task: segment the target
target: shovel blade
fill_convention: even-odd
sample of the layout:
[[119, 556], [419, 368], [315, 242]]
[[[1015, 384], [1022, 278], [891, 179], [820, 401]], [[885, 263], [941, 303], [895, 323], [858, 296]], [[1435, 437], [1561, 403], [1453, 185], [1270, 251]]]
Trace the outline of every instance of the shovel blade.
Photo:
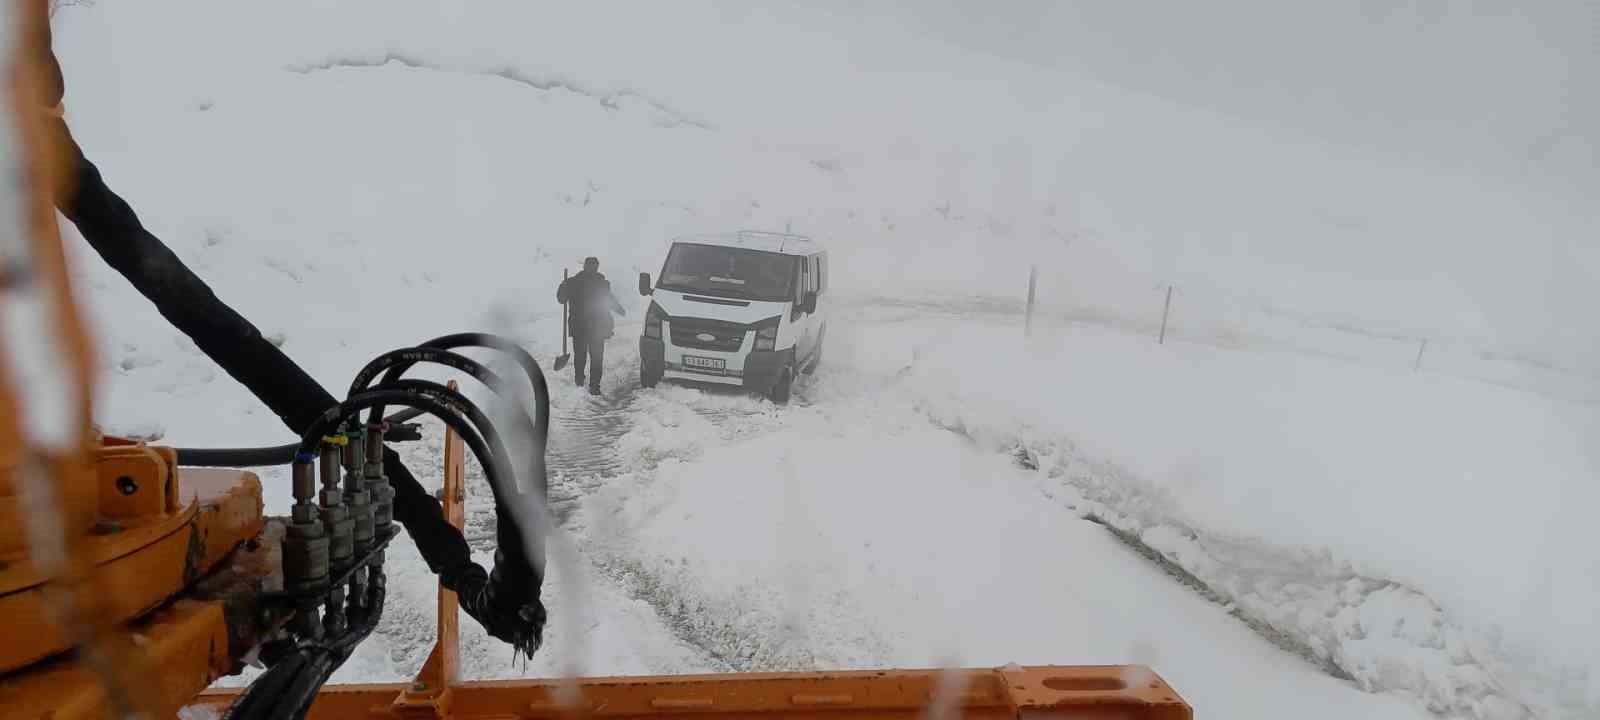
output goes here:
[[568, 363], [570, 359], [570, 354], [564, 354], [557, 357], [554, 362], [554, 370], [558, 371], [563, 369]]

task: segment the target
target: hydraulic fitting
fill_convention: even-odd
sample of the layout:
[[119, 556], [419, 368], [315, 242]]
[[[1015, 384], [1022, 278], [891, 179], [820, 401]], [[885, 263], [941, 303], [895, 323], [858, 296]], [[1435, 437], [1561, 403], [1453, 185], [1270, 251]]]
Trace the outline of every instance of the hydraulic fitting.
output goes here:
[[384, 441], [387, 423], [368, 424], [365, 453], [365, 476], [366, 484], [374, 509], [374, 529], [380, 532], [389, 530], [393, 520], [393, 501], [395, 493], [386, 476], [383, 465]]
[[354, 522], [343, 502], [343, 496], [340, 486], [340, 464], [341, 446], [348, 444], [347, 439], [343, 435], [326, 438], [321, 450], [319, 473], [321, 485], [319, 500], [322, 521], [329, 540], [330, 564], [334, 572], [341, 572], [352, 564], [354, 553]]
[[329, 636], [337, 636], [343, 633], [347, 627], [347, 618], [344, 607], [345, 595], [344, 585], [340, 584], [330, 588], [326, 602], [326, 614], [323, 620], [323, 628]]
[[345, 471], [343, 492], [345, 505], [353, 524], [353, 534], [354, 550], [357, 555], [363, 555], [370, 550], [374, 541], [374, 514], [371, 499], [364, 477], [365, 455], [364, 449], [365, 433], [359, 426], [346, 433], [350, 440], [343, 449]]
[[318, 508], [311, 500], [315, 495], [314, 470], [309, 456], [300, 456], [292, 467], [292, 491], [295, 501], [283, 545], [283, 565], [286, 590], [301, 591], [313, 588], [327, 581], [329, 573], [329, 543]]

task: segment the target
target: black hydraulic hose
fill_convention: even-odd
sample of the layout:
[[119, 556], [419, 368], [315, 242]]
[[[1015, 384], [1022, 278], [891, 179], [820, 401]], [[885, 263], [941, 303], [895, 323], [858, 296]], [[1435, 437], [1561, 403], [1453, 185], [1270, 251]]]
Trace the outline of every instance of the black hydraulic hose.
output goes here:
[[[375, 359], [360, 372], [352, 384], [352, 393], [365, 386], [380, 370], [387, 368], [382, 387], [400, 383], [400, 375], [419, 362], [437, 362], [468, 372], [500, 395], [508, 390], [495, 375], [468, 358], [449, 352], [447, 348], [473, 346], [490, 348], [512, 355], [522, 365], [533, 389], [535, 406], [533, 426], [526, 429], [534, 443], [531, 472], [539, 501], [538, 510], [530, 516], [506, 501], [520, 494], [520, 487], [514, 484], [502, 495], [500, 487], [491, 481], [495, 502], [497, 547], [492, 584], [507, 599], [537, 600], [543, 579], [545, 511], [548, 503], [548, 479], [545, 465], [549, 415], [548, 388], [541, 370], [530, 354], [511, 341], [485, 333], [462, 333], [435, 338], [421, 347], [397, 350]], [[531, 653], [538, 645], [544, 610], [535, 604], [537, 615], [532, 633], [518, 629], [508, 640], [520, 651]], [[472, 598], [464, 598], [468, 612], [482, 621], [484, 613], [496, 612]], [[468, 579], [459, 576], [446, 578], [446, 582], [467, 583]], [[528, 419], [518, 412], [517, 418], [525, 427]], [[380, 405], [371, 411], [375, 416], [383, 411]], [[523, 615], [521, 622], [530, 622], [530, 617]]]
[[[469, 373], [500, 395], [509, 390], [497, 376], [475, 361], [447, 350], [454, 347], [485, 347], [510, 354], [523, 366], [534, 392], [535, 408], [533, 425], [527, 429], [535, 444], [531, 472], [541, 511], [531, 520], [532, 528], [525, 528], [523, 522], [506, 502], [506, 496], [520, 494], [520, 485], [511, 485], [503, 496], [498, 485], [490, 482], [496, 501], [496, 538], [495, 577], [516, 595], [533, 596], [542, 584], [544, 547], [542, 511], [548, 499], [548, 481], [545, 460], [549, 417], [548, 388], [541, 370], [530, 354], [510, 340], [483, 333], [462, 333], [436, 338], [419, 347], [398, 349], [375, 358], [361, 370], [351, 384], [351, 394], [357, 393], [385, 370], [384, 385], [399, 383], [401, 373], [421, 362], [441, 364]], [[375, 416], [382, 414], [383, 406], [374, 406], [370, 413]], [[527, 543], [530, 534], [534, 541], [531, 548]], [[525, 423], [527, 419], [518, 413], [518, 419]]]
[[[400, 379], [400, 374], [418, 363], [428, 363], [444, 365], [467, 373], [501, 396], [509, 389], [498, 375], [477, 361], [444, 348], [415, 347], [397, 349], [383, 354], [368, 363], [353, 380], [350, 391], [352, 395], [368, 387], [379, 374], [387, 370], [382, 383], [391, 385]], [[531, 382], [535, 388], [536, 408], [534, 421], [530, 424], [526, 415], [517, 412], [516, 419], [536, 445], [533, 460], [532, 475], [541, 499], [547, 496], [547, 481], [544, 463], [546, 430], [540, 431], [539, 420], [548, 417], [548, 404], [538, 400], [541, 382]], [[471, 339], [497, 342], [515, 349], [531, 362], [532, 358], [514, 344], [481, 333], [470, 333], [457, 336], [446, 336], [443, 340]], [[371, 407], [369, 417], [380, 416], [385, 409], [382, 405]], [[530, 374], [530, 380], [542, 381], [542, 375]], [[534, 363], [534, 374], [539, 372]]]
[[[460, 393], [442, 384], [413, 378], [404, 378], [384, 383], [366, 392], [398, 390], [426, 397], [458, 412], [476, 428], [482, 440], [505, 467], [500, 470], [511, 483], [507, 487], [513, 490], [517, 487], [515, 471], [498, 430], [480, 408]], [[452, 423], [451, 428], [459, 427]], [[483, 462], [484, 458], [480, 457], [478, 461]]]
[[[220, 467], [239, 468], [290, 465], [294, 460], [300, 441], [280, 445], [244, 448], [172, 448], [177, 456], [177, 465], [192, 467]], [[403, 423], [427, 414], [423, 410], [407, 409], [384, 417], [385, 422], [392, 424]]]
[[269, 717], [283, 717], [300, 720], [306, 715], [320, 690], [331, 676], [349, 657], [357, 645], [368, 637], [376, 628], [380, 619], [386, 597], [386, 581], [381, 569], [375, 569], [368, 595], [367, 611], [354, 619], [346, 632], [340, 637], [326, 644], [308, 666], [307, 670], [295, 678], [285, 691], [283, 699], [284, 712]]
[[[271, 409], [296, 434], [302, 433], [321, 413], [338, 402], [276, 346], [264, 339], [258, 329], [226, 304], [168, 248], [143, 226], [133, 209], [107, 186], [98, 168], [86, 158], [62, 120], [46, 120], [67, 153], [73, 181], [59, 186], [66, 190], [54, 198], [57, 208], [73, 222], [90, 246], [214, 362]], [[384, 468], [396, 491], [394, 518], [404, 525], [433, 572], [464, 570], [473, 565], [470, 549], [461, 533], [443, 518], [438, 501], [423, 489], [393, 450], [385, 449]]]
[[276, 717], [274, 705], [281, 699], [288, 686], [307, 669], [308, 654], [301, 650], [296, 650], [280, 660], [253, 681], [229, 708], [226, 714], [227, 720], [263, 720]]
[[352, 609], [351, 623], [340, 636], [297, 648], [254, 681], [228, 711], [228, 720], [280, 720], [287, 717], [296, 720], [304, 717], [321, 688], [332, 674], [349, 658], [355, 647], [372, 633], [380, 620], [386, 597], [386, 580], [381, 568], [374, 568], [364, 607]]
[[[532, 549], [517, 514], [517, 498], [508, 493], [516, 487], [501, 480], [510, 474], [510, 462], [493, 429], [476, 406], [451, 389], [428, 381], [404, 379], [357, 394], [319, 417], [303, 440], [300, 452], [316, 447], [323, 435], [361, 411], [378, 404], [411, 406], [436, 416], [455, 429], [484, 468], [494, 500], [497, 519], [497, 548], [494, 574], [488, 577], [476, 563], [433, 569], [445, 587], [462, 594], [462, 607], [494, 636], [511, 643], [518, 652], [532, 653], [539, 644], [545, 616], [538, 594], [543, 578], [543, 563], [534, 564], [533, 558], [543, 559], [542, 516], [532, 518]], [[485, 431], [494, 442], [492, 450], [463, 415], [485, 421]], [[407, 490], [396, 486], [397, 497]]]
[[[447, 349], [466, 347], [480, 347], [494, 350], [510, 355], [523, 369], [532, 387], [536, 409], [534, 421], [538, 439], [541, 460], [548, 435], [549, 421], [549, 395], [548, 386], [542, 370], [535, 359], [522, 347], [509, 339], [486, 333], [457, 333], [436, 338], [421, 344], [421, 347]], [[385, 379], [394, 379], [410, 368], [409, 364], [391, 368]]]
[[90, 246], [154, 305], [165, 319], [195, 342], [196, 346], [236, 380], [248, 388], [292, 429], [304, 428], [316, 415], [337, 401], [277, 347], [263, 337], [257, 328], [220, 300], [170, 249], [143, 227], [133, 208], [107, 187], [97, 167], [85, 158], [63, 121], [51, 121], [67, 151], [74, 175], [70, 194], [55, 198], [58, 209], [73, 222]]
[[[522, 347], [509, 339], [486, 333], [458, 333], [435, 338], [422, 344], [421, 347], [445, 349], [468, 347], [480, 347], [495, 350], [511, 356], [522, 368], [533, 390], [534, 410], [534, 435], [535, 447], [532, 456], [532, 475], [541, 503], [548, 503], [548, 473], [546, 463], [546, 453], [548, 442], [550, 411], [548, 386], [542, 370], [535, 359]], [[411, 367], [411, 362], [390, 368], [384, 379], [389, 380], [397, 378]]]
[[[497, 546], [496, 569], [504, 576], [510, 572], [523, 591], [531, 591], [542, 583], [542, 562], [543, 546], [542, 528], [536, 525], [532, 530], [539, 558], [533, 558], [526, 544], [527, 534], [513, 507], [518, 495], [514, 469], [496, 430], [478, 407], [459, 393], [439, 384], [415, 379], [401, 379], [352, 396], [349, 400], [324, 414], [305, 436], [297, 453], [313, 453], [323, 435], [362, 410], [382, 404], [411, 406], [436, 416], [458, 432], [483, 467], [495, 502]], [[447, 587], [454, 584], [454, 579], [445, 577]], [[483, 429], [482, 435], [474, 431], [474, 425]]]
[[[379, 355], [362, 368], [353, 381], [347, 395], [353, 395], [368, 388], [382, 371], [404, 364], [409, 367], [421, 362], [443, 365], [465, 372], [498, 393], [506, 387], [503, 380], [495, 373], [475, 360], [448, 350], [435, 348], [412, 347], [398, 349]], [[385, 407], [379, 405], [371, 408], [368, 423], [382, 416]], [[385, 378], [386, 382], [399, 379], [397, 373]]]
[[[379, 356], [365, 366], [351, 386], [351, 394], [367, 388], [381, 371], [389, 370], [386, 381], [398, 380], [398, 374], [420, 362], [439, 364], [461, 370], [498, 392], [505, 388], [502, 378], [477, 361], [444, 348], [420, 346], [395, 350]], [[280, 445], [245, 448], [175, 448], [179, 465], [205, 467], [255, 467], [291, 464], [300, 443], [288, 443]], [[474, 346], [492, 347], [516, 355], [525, 368], [531, 366], [534, 370], [527, 374], [535, 390], [535, 398], [542, 410], [535, 413], [532, 430], [541, 441], [547, 434], [547, 402], [539, 402], [543, 378], [531, 356], [513, 343], [483, 333], [464, 333], [437, 339], [457, 343], [451, 347]], [[405, 422], [427, 413], [414, 409], [409, 409], [383, 418], [388, 423]], [[543, 472], [536, 472], [537, 480], [544, 486]], [[371, 408], [372, 414], [381, 414], [383, 406]]]
[[198, 467], [222, 467], [239, 468], [287, 465], [293, 462], [296, 450], [301, 444], [297, 441], [283, 445], [249, 448], [174, 448], [179, 466]]

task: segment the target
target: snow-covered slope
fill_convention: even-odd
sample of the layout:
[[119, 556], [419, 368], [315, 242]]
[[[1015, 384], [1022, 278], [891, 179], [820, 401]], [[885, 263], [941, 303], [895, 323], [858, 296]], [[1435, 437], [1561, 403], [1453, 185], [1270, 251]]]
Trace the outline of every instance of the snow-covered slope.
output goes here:
[[[739, 533], [775, 543], [697, 543], [676, 571], [630, 549], [676, 531], [715, 536], [689, 509], [739, 489], [695, 484], [794, 443], [854, 458], [827, 479], [864, 483], [935, 457], [973, 464], [976, 479], [946, 475], [921, 510], [995, 495], [964, 531], [998, 543], [1013, 518], [1035, 519], [1023, 545], [1043, 564], [1081, 540], [1076, 521], [1042, 493], [1057, 458], [1117, 468], [1097, 475], [1131, 506], [1096, 499], [1104, 520], [1145, 539], [1244, 613], [1271, 620], [1370, 690], [1394, 691], [1452, 713], [1492, 718], [1507, 707], [1583, 717], [1600, 709], [1600, 663], [1589, 643], [1600, 568], [1583, 508], [1594, 506], [1593, 407], [1559, 400], [1593, 392], [1595, 333], [1570, 319], [1594, 266], [1594, 214], [1495, 179], [1440, 172], [1044, 70], [973, 55], [878, 20], [849, 25], [793, 6], [705, 1], [667, 5], [612, 3], [470, 6], [456, 2], [106, 3], [66, 8], [56, 17], [71, 122], [85, 149], [160, 238], [331, 390], [375, 354], [447, 332], [478, 328], [513, 334], [544, 359], [559, 346], [559, 272], [594, 253], [624, 297], [635, 272], [657, 270], [665, 239], [682, 232], [791, 226], [830, 242], [837, 295], [864, 319], [855, 351], [847, 332], [807, 396], [814, 407], [778, 415], [751, 405], [708, 441], [683, 407], [727, 411], [720, 400], [663, 388], [615, 409], [628, 429], [587, 474], [574, 471], [575, 545], [595, 554], [594, 623], [619, 612], [633, 633], [574, 632], [599, 650], [581, 661], [593, 673], [700, 668], [727, 661], [717, 637], [779, 665], [925, 661], [938, 652], [986, 662], [1024, 651], [1002, 643], [928, 648], [920, 627], [954, 615], [888, 617], [908, 597], [951, 591], [914, 563], [877, 574], [869, 547], [852, 557], [749, 524]], [[100, 413], [108, 425], [192, 445], [284, 442], [288, 431], [175, 333], [124, 283], [77, 246], [77, 269], [105, 351]], [[728, 551], [789, 553], [835, 591], [884, 586], [804, 648], [737, 627], [686, 629], [665, 609], [642, 612], [636, 567], [690, 581]], [[1413, 589], [1449, 623], [1437, 633], [1371, 623], [1433, 616], [1397, 611], [1357, 622], [1318, 585], [1294, 595], [1297, 572], [1252, 572], [1284, 558], [1307, 558], [1306, 576], [1373, 579]], [[347, 673], [403, 674], [417, 641], [397, 619]], [[1039, 343], [1025, 349], [1014, 311], [1031, 264], [1041, 266]], [[929, 446], [959, 427], [985, 450], [1024, 448], [1039, 470], [1020, 474], [988, 453]], [[615, 339], [609, 388], [632, 399], [630, 324]], [[810, 412], [849, 436], [901, 429], [918, 441], [866, 449], [822, 432]], [[783, 621], [782, 607], [732, 591], [704, 601]], [[1153, 345], [1165, 286], [1176, 285], [1174, 343]], [[820, 521], [841, 542], [868, 539], [850, 507]], [[405, 597], [427, 609], [426, 578], [412, 566]], [[858, 385], [899, 377], [895, 392], [861, 400]], [[1471, 664], [1443, 651], [1451, 637], [1474, 645]], [[610, 484], [653, 483], [636, 499], [617, 497]], [[1418, 375], [1411, 339], [1434, 339]], [[1480, 355], [1533, 357], [1547, 373]], [[885, 516], [924, 543], [926, 524]], [[1003, 601], [977, 597], [972, 612], [1004, 613]], [[556, 424], [568, 443], [596, 426]], [[1201, 693], [1215, 678], [1200, 674], [1179, 689]], [[1030, 645], [1049, 661], [1088, 661]], [[1179, 641], [1154, 660], [1196, 652]], [[1465, 378], [1540, 389], [1541, 396]], [[1279, 611], [1323, 613], [1290, 622]], [[563, 404], [563, 421], [590, 422]], [[694, 465], [673, 453], [694, 444]]]

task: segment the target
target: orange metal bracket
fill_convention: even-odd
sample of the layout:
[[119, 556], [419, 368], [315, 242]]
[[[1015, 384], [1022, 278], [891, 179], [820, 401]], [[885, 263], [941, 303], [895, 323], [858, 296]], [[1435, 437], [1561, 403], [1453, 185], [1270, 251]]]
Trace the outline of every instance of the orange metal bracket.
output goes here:
[[[436, 643], [410, 687], [395, 698], [392, 709], [395, 716], [406, 718], [450, 718], [452, 687], [458, 678], [459, 662], [459, 605], [456, 593], [440, 585], [438, 590]], [[454, 430], [447, 427], [443, 451], [443, 479], [441, 499], [446, 520], [459, 530], [464, 525], [464, 441]], [[460, 386], [452, 379], [447, 386], [454, 391]]]

